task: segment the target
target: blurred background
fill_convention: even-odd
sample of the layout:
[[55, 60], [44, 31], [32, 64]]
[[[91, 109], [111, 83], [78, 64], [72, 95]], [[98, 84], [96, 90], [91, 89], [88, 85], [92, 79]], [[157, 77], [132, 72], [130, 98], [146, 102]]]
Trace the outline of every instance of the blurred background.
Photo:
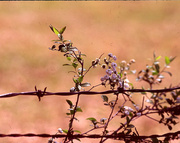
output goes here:
[[[73, 85], [72, 79], [73, 74], [67, 72], [72, 69], [69, 67], [64, 67], [61, 65], [67, 62], [62, 53], [52, 51], [48, 49], [53, 44], [52, 40], [57, 39], [56, 35], [49, 28], [50, 24], [59, 29], [67, 25], [67, 27], [63, 37], [72, 41], [74, 45], [86, 55], [85, 60], [85, 67], [88, 68], [92, 61], [103, 53], [104, 58], [109, 53], [114, 53], [117, 57], [117, 63], [123, 60], [128, 61], [135, 58], [136, 62], [132, 67], [132, 69], [140, 70], [152, 62], [147, 58], [153, 58], [153, 52], [162, 56], [160, 65], [164, 66], [164, 56], [178, 56], [171, 65], [170, 71], [174, 75], [170, 78], [167, 74], [163, 83], [155, 88], [160, 88], [169, 87], [170, 84], [175, 85], [179, 84], [179, 80], [180, 60], [179, 56], [180, 48], [180, 2], [160, 2], [156, 1], [152, 2], [109, 2], [0, 2], [0, 94], [12, 92], [19, 92], [34, 91], [34, 86], [42, 90], [46, 87], [48, 92], [68, 91]], [[76, 96], [64, 97], [49, 96], [43, 98], [40, 103], [36, 97], [26, 96], [0, 99], [0, 115], [1, 119], [0, 126], [0, 133], [27, 133], [31, 132], [36, 133], [48, 133], [52, 134], [56, 133], [58, 128], [67, 129], [69, 119], [65, 116], [68, 106], [65, 101], [68, 99], [75, 102]], [[77, 117], [80, 121], [75, 123], [74, 128], [83, 132], [91, 128], [90, 122], [85, 119], [89, 117], [94, 117], [98, 120], [103, 117], [107, 117], [109, 108], [104, 106], [100, 95], [89, 96], [83, 95], [80, 99], [80, 103], [83, 113], [78, 113]], [[168, 128], [158, 124], [150, 119], [142, 118], [134, 122], [140, 135], [162, 134], [168, 132]], [[7, 143], [23, 142], [30, 143], [38, 143], [47, 142], [48, 138], [0, 138], [0, 142]], [[96, 68], [89, 72], [85, 81], [95, 85], [100, 83], [100, 78], [105, 72], [100, 68]], [[136, 75], [130, 75], [129, 80], [133, 83], [135, 88], [141, 88], [142, 84], [145, 88], [149, 88], [147, 84], [135, 82]], [[117, 122], [112, 124], [117, 127], [121, 118], [117, 117]], [[91, 140], [83, 139], [82, 142], [96, 142], [96, 140]], [[137, 94], [137, 100], [141, 101], [141, 95]], [[177, 131], [179, 127], [175, 127], [172, 131]], [[104, 88], [98, 88], [97, 90], [107, 90]], [[113, 95], [109, 95], [109, 98], [113, 99]], [[118, 141], [108, 141], [112, 143]]]

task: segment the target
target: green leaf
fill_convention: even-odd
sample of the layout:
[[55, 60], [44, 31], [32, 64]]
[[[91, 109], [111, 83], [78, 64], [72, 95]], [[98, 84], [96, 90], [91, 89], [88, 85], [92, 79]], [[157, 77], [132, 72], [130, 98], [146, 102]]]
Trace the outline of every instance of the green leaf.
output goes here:
[[78, 65], [79, 64], [73, 63], [72, 63], [72, 66], [76, 69]]
[[70, 110], [70, 115], [73, 115], [74, 114], [74, 110], [72, 110], [74, 109]]
[[79, 107], [77, 107], [76, 110], [76, 112], [83, 112], [81, 108]]
[[71, 57], [67, 57], [67, 60], [70, 61], [71, 61]]
[[159, 73], [160, 67], [158, 64], [155, 64], [155, 66], [157, 73]]
[[63, 66], [71, 66], [73, 65], [67, 64], [63, 64]]
[[86, 119], [87, 120], [89, 120], [94, 123], [97, 121], [95, 118], [91, 117]]
[[159, 72], [157, 70], [153, 70], [152, 73], [152, 75], [158, 75]]
[[56, 28], [51, 25], [49, 26], [52, 31], [57, 35], [61, 34], [60, 33]]
[[73, 107], [73, 103], [69, 100], [67, 100], [66, 101], [69, 105], [71, 109]]
[[67, 134], [68, 132], [68, 130], [63, 130], [63, 132]]
[[151, 138], [152, 142], [155, 143], [159, 143], [159, 142], [157, 138]]
[[126, 117], [127, 123], [128, 125], [130, 121], [130, 120], [128, 116]]
[[86, 87], [91, 86], [91, 84], [87, 82], [88, 83], [82, 83], [81, 85], [82, 87]]
[[63, 34], [66, 28], [66, 26], [62, 28], [59, 33], [62, 34]]
[[168, 71], [162, 71], [166, 73], [168, 73], [171, 77], [172, 75], [172, 73]]
[[[141, 92], [142, 95], [146, 95], [146, 92]], [[145, 90], [143, 86], [142, 88], [144, 90]]]
[[170, 60], [169, 57], [165, 56], [165, 61], [166, 65], [169, 65], [170, 64]]
[[73, 130], [74, 132], [81, 133], [81, 132], [77, 130]]
[[177, 56], [173, 57], [170, 57], [170, 62], [172, 62], [176, 57]]
[[74, 138], [77, 140], [80, 142], [82, 141], [78, 138]]
[[155, 61], [159, 60], [161, 57], [162, 56], [159, 56], [155, 58]]
[[81, 83], [83, 80], [83, 76], [81, 76], [78, 78], [78, 82]]
[[108, 97], [105, 95], [101, 95], [101, 96], [103, 100], [103, 102], [108, 102]]
[[81, 54], [81, 56], [87, 56], [85, 54]]
[[134, 125], [132, 124], [130, 124], [126, 127], [129, 128], [134, 128]]
[[79, 122], [79, 121], [75, 116], [74, 118], [75, 120]]
[[78, 83], [78, 80], [73, 78], [74, 83]]

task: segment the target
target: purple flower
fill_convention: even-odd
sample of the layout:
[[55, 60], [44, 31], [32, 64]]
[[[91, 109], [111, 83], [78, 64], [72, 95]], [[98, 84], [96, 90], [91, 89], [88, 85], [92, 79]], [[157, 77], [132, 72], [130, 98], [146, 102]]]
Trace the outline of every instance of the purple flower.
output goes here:
[[113, 57], [113, 54], [111, 53], [108, 54], [109, 57]]
[[108, 80], [109, 78], [108, 74], [107, 76], [106, 74], [104, 77], [105, 80]]
[[117, 59], [117, 58], [114, 54], [113, 58], [115, 62]]
[[112, 70], [108, 69], [107, 68], [106, 72], [109, 76], [110, 75], [112, 74]]
[[117, 64], [113, 62], [111, 64], [112, 68], [116, 68], [117, 66]]

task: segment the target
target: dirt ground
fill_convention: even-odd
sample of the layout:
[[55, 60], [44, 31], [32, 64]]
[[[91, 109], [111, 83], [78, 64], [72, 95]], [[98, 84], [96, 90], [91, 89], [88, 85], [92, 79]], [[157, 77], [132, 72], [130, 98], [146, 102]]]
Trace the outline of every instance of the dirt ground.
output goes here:
[[[64, 26], [68, 26], [63, 37], [72, 41], [75, 46], [87, 55], [85, 65], [87, 68], [91, 63], [91, 61], [98, 57], [103, 53], [105, 57], [109, 52], [114, 54], [118, 57], [117, 63], [123, 60], [128, 61], [135, 58], [136, 62], [132, 68], [138, 70], [145, 68], [146, 64], [150, 64], [149, 58], [153, 58], [153, 52], [162, 56], [161, 65], [164, 66], [164, 56], [178, 56], [171, 65], [170, 70], [174, 76], [165, 75], [166, 78], [160, 86], [154, 88], [160, 88], [169, 87], [170, 84], [175, 85], [179, 84], [180, 58], [179, 59], [180, 47], [180, 2], [161, 2], [157, 1], [135, 2], [44, 2], [22, 2], [0, 2], [0, 94], [12, 92], [17, 92], [34, 91], [35, 84], [40, 90], [47, 86], [47, 91], [55, 92], [68, 91], [73, 85], [72, 79], [73, 74], [68, 72], [71, 68], [62, 66], [62, 64], [67, 62], [61, 53], [55, 52], [48, 49], [53, 44], [52, 40], [56, 39], [56, 37], [49, 28], [50, 24], [60, 29]], [[68, 106], [64, 100], [69, 99], [75, 102], [75, 96], [67, 97], [44, 97], [40, 103], [37, 98], [28, 96], [21, 96], [17, 97], [0, 99], [0, 115], [1, 119], [0, 126], [0, 133], [27, 133], [31, 132], [36, 133], [48, 133], [55, 134], [58, 128], [68, 129], [68, 118], [65, 116]], [[78, 113], [77, 116], [80, 121], [75, 123], [75, 128], [82, 131], [92, 128], [86, 118], [91, 117], [95, 117], [99, 119], [106, 116], [108, 108], [103, 106], [102, 98], [98, 95], [96, 96], [82, 96], [80, 100], [80, 105], [83, 109], [83, 113]], [[159, 125], [154, 121], [144, 118], [134, 122], [140, 134], [144, 135], [161, 134], [168, 132], [167, 126]], [[47, 142], [48, 138], [0, 138], [0, 142], [7, 143], [38, 143]], [[100, 67], [89, 72], [85, 80], [93, 85], [100, 83], [100, 78], [104, 72]], [[147, 84], [135, 82], [136, 76], [129, 76], [130, 79], [136, 88], [141, 88], [142, 84], [146, 88], [148, 88]], [[92, 143], [97, 142], [96, 140], [82, 140], [83, 143]], [[140, 94], [136, 96], [138, 100], [142, 99]], [[179, 127], [175, 127], [172, 131], [177, 131]], [[107, 141], [110, 143], [114, 143], [119, 141]], [[114, 126], [119, 124], [118, 119]], [[101, 88], [97, 90], [105, 90], [107, 89]]]

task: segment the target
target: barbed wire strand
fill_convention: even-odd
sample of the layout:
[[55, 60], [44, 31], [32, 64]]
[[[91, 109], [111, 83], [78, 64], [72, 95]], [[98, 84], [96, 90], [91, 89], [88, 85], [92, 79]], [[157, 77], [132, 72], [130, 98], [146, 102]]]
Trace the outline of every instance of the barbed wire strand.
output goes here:
[[[109, 94], [119, 92], [117, 93], [134, 92], [147, 92], [156, 93], [165, 92], [169, 92], [180, 89], [180, 87], [177, 87], [173, 88], [169, 88], [152, 90], [136, 89], [130, 89], [126, 90], [122, 89], [118, 90], [110, 90], [98, 92], [93, 91], [89, 91], [71, 92], [46, 92], [46, 88], [43, 90], [45, 91], [39, 90], [38, 91], [35, 87], [36, 91], [26, 92], [12, 93], [2, 94], [1, 93], [0, 98], [6, 98], [18, 96], [23, 95], [27, 96], [28, 95], [34, 96], [38, 96], [38, 98], [45, 96], [53, 95], [60, 96], [69, 96], [79, 94], [91, 95], [102, 94]], [[168, 133], [161, 135], [140, 136], [128, 135], [121, 134], [117, 135], [103, 135], [93, 134], [89, 135], [79, 134], [72, 135], [74, 139], [75, 138], [103, 138], [101, 137], [107, 138], [118, 139], [123, 140], [124, 138], [128, 139], [128, 138], [132, 140], [132, 139], [137, 140], [138, 138], [138, 140], [150, 138], [155, 138], [173, 136], [173, 137], [178, 136], [180, 136], [180, 131], [179, 131], [172, 133]], [[21, 134], [15, 133], [13, 134], [0, 134], [0, 138], [5, 137], [36, 137], [49, 138], [47, 137], [60, 138], [67, 137], [67, 135], [65, 134], [58, 134], [60, 135], [54, 134], [39, 134], [31, 133]]]
[[[100, 137], [109, 138], [124, 138], [139, 139], [155, 138], [157, 138], [171, 136], [176, 136], [180, 135], [180, 131], [175, 132], [167, 133], [161, 135], [153, 134], [155, 135], [143, 136], [125, 135], [123, 134], [115, 135], [103, 135], [93, 134], [89, 135], [75, 134], [71, 136], [74, 138], [102, 138]], [[51, 137], [56, 138], [62, 138], [68, 136], [64, 134], [38, 134], [32, 133], [20, 134], [14, 133], [16, 134], [0, 134], [0, 137], [38, 137], [47, 138]]]
[[2, 94], [1, 93], [0, 98], [6, 98], [13, 97], [21, 95], [26, 95], [37, 96], [37, 94], [39, 91], [43, 94], [40, 96], [48, 96], [52, 95], [61, 96], [69, 96], [79, 94], [89, 95], [104, 94], [111, 94], [116, 92], [120, 93], [131, 92], [135, 93], [136, 92], [147, 92], [156, 93], [165, 92], [169, 92], [180, 89], [180, 87], [176, 87], [174, 88], [157, 89], [153, 90], [135, 89], [130, 89], [126, 90], [122, 89], [118, 90], [108, 90], [99, 92], [93, 91], [88, 91], [72, 92], [44, 92], [40, 90], [36, 91], [26, 92], [12, 93]]

